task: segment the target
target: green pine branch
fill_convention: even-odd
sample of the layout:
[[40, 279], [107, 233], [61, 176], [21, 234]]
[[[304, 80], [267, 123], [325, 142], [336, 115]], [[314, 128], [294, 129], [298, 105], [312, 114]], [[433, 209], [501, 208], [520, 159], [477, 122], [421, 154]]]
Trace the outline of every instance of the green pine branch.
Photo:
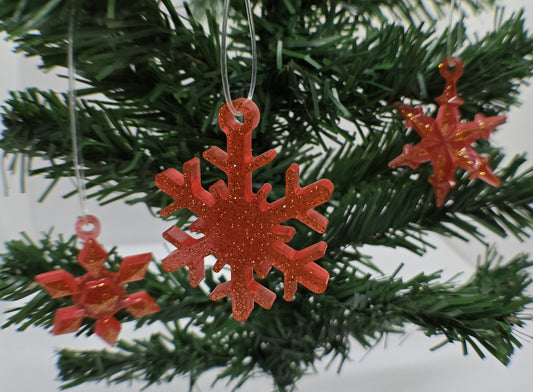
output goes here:
[[[387, 19], [379, 27], [359, 20], [347, 9], [332, 13], [336, 3], [326, 4], [316, 10], [302, 3], [297, 10], [287, 11], [288, 22], [280, 24], [279, 8], [286, 9], [288, 2], [271, 2], [264, 4], [262, 17], [256, 20], [261, 60], [259, 74], [258, 100], [267, 109], [274, 103], [277, 115], [288, 107], [295, 111], [327, 118], [336, 119], [343, 114], [358, 120], [368, 106], [375, 115], [384, 95], [389, 102], [408, 92], [430, 73], [437, 79], [436, 65], [445, 54], [447, 31], [436, 37], [433, 24], [428, 26], [413, 24], [408, 29]], [[212, 17], [208, 17], [210, 31], [206, 32], [190, 13], [182, 16], [177, 14], [167, 0], [163, 2], [164, 12], [160, 12], [153, 1], [139, 0], [121, 8], [121, 2], [113, 2], [113, 13], [106, 7], [87, 7], [80, 0], [76, 36], [76, 56], [78, 73], [91, 87], [85, 91], [105, 94], [112, 100], [154, 112], [168, 121], [183, 120], [178, 125], [197, 127], [204, 122], [205, 114], [189, 109], [200, 106], [209, 113], [214, 104], [220, 102], [218, 25]], [[530, 60], [525, 58], [531, 51], [531, 37], [524, 31], [522, 15], [518, 12], [481, 41], [490, 45], [472, 44], [464, 50], [465, 62], [476, 61], [475, 76], [493, 75], [494, 67], [505, 71], [500, 78], [487, 78], [487, 92], [513, 81], [513, 90], [493, 96], [495, 102], [502, 98], [507, 105], [514, 103], [516, 82], [530, 76]], [[40, 56], [46, 69], [66, 65], [66, 44], [65, 40], [69, 3], [58, 5], [46, 19], [41, 19], [40, 33], [22, 29], [27, 18], [35, 11], [25, 4], [28, 17], [10, 11], [8, 0], [1, 20], [7, 20], [0, 26], [16, 39], [19, 51]], [[249, 59], [239, 57], [229, 65], [233, 89], [245, 91], [248, 80], [244, 67], [248, 67]], [[230, 34], [233, 47], [249, 51], [246, 29], [236, 29]], [[368, 2], [368, 6], [357, 4], [372, 18], [386, 6], [378, 2]], [[404, 6], [406, 11], [418, 7], [398, 1], [389, 3], [391, 8]], [[314, 105], [295, 106], [301, 99], [303, 87], [306, 101]], [[297, 94], [287, 106], [287, 90]], [[361, 121], [367, 125], [376, 121], [367, 115]], [[242, 12], [234, 15], [237, 21], [244, 21]], [[484, 2], [468, 2], [477, 9]], [[309, 33], [309, 25], [317, 25], [316, 32]], [[313, 93], [313, 86], [317, 83], [322, 87]], [[271, 87], [261, 94], [262, 85]], [[187, 111], [174, 106], [185, 104]], [[173, 119], [178, 110], [183, 117]], [[434, 2], [438, 8], [447, 2]], [[432, 79], [430, 87], [440, 85]], [[204, 94], [192, 94], [187, 91], [200, 91]], [[435, 94], [424, 97], [432, 101]], [[323, 83], [328, 80], [330, 84], [329, 89]], [[316, 112], [317, 99], [321, 106]], [[204, 116], [192, 118], [188, 114]], [[419, 69], [427, 70], [421, 76]], [[456, 47], [466, 42], [457, 42]], [[143, 15], [150, 21], [145, 23]]]
[[[533, 262], [521, 255], [505, 263], [491, 250], [468, 283], [440, 282], [440, 273], [418, 275], [406, 281], [396, 276], [362, 275], [361, 264], [380, 273], [373, 259], [360, 253], [361, 244], [403, 247], [420, 254], [428, 250], [427, 232], [484, 240], [483, 226], [501, 236], [529, 237], [533, 223], [533, 170], [521, 155], [502, 165], [503, 153], [482, 140], [475, 148], [489, 157], [503, 185], [497, 189], [479, 181], [469, 181], [462, 171], [457, 176], [458, 184], [442, 209], [434, 207], [430, 165], [423, 165], [416, 172], [408, 168], [389, 169], [387, 165], [405, 145], [418, 141], [414, 132], [406, 132], [394, 105], [399, 100], [424, 107], [430, 114], [435, 112], [434, 98], [442, 93], [443, 83], [436, 66], [446, 54], [447, 31], [437, 35], [435, 24], [447, 11], [449, 0], [335, 1], [266, 0], [255, 6], [259, 56], [258, 84], [254, 98], [263, 115], [253, 141], [255, 155], [274, 147], [279, 153], [274, 163], [254, 173], [254, 189], [266, 182], [273, 183], [272, 199], [284, 195], [284, 171], [294, 161], [302, 165], [302, 185], [326, 176], [336, 187], [331, 202], [320, 209], [331, 220], [326, 235], [328, 253], [321, 262], [333, 277], [325, 294], [319, 296], [302, 290], [290, 304], [279, 299], [271, 311], [256, 309], [246, 324], [232, 321], [229, 301], [210, 302], [207, 293], [221, 281], [208, 270], [204, 287], [190, 288], [186, 271], [165, 273], [157, 262], [144, 281], [129, 284], [130, 291], [145, 289], [162, 306], [162, 312], [134, 321], [125, 311], [116, 315], [121, 322], [152, 323], [160, 320], [168, 329], [143, 341], [119, 342], [120, 351], [60, 352], [60, 376], [67, 386], [104, 379], [117, 383], [136, 378], [148, 383], [166, 382], [178, 375], [189, 375], [192, 385], [204, 371], [218, 367], [220, 378], [229, 378], [238, 386], [257, 371], [269, 374], [279, 390], [289, 390], [316, 360], [326, 357], [348, 358], [351, 338], [369, 348], [387, 333], [400, 333], [407, 324], [415, 324], [428, 335], [442, 335], [446, 342], [458, 342], [483, 356], [486, 351], [505, 364], [519, 343], [515, 330], [523, 325], [525, 307], [533, 300], [524, 293], [531, 280], [526, 270]], [[106, 204], [122, 199], [157, 209], [170, 202], [153, 184], [154, 175], [170, 166], [180, 169], [183, 163], [212, 145], [225, 148], [225, 140], [215, 121], [222, 102], [219, 57], [219, 19], [207, 0], [175, 10], [170, 0], [114, 0], [96, 2], [84, 0], [0, 0], [0, 31], [5, 31], [21, 53], [42, 59], [42, 69], [65, 69], [68, 21], [74, 6], [76, 68], [80, 86], [77, 113], [90, 196]], [[472, 119], [475, 113], [499, 114], [518, 104], [519, 89], [533, 73], [533, 37], [524, 27], [524, 15], [519, 11], [503, 19], [496, 30], [476, 39], [467, 32], [455, 44], [466, 67], [458, 87], [463, 98], [462, 117]], [[49, 164], [29, 173], [48, 177], [51, 184], [44, 197], [61, 178], [73, 176], [66, 96], [57, 93], [30, 89], [13, 93], [1, 110], [4, 127], [0, 148], [17, 159], [42, 158]], [[52, 240], [50, 233], [37, 243], [28, 238], [9, 242], [0, 262], [0, 301], [29, 300], [11, 311], [3, 327], [52, 326], [54, 311], [70, 302], [66, 299], [53, 300], [32, 280], [36, 274], [62, 268], [79, 277], [84, 272], [76, 262], [78, 247], [75, 238]], [[243, 3], [233, 2], [229, 73], [233, 96], [247, 93], [250, 74], [249, 40]], [[317, 235], [301, 229], [290, 244], [299, 250], [316, 241]], [[224, 176], [204, 161], [201, 174], [206, 187]], [[463, 0], [463, 6], [477, 13], [495, 5], [493, 0]], [[263, 282], [281, 298], [283, 276], [273, 272]], [[112, 249], [107, 266], [116, 271], [121, 259]], [[86, 319], [79, 333], [92, 333], [93, 322]], [[175, 215], [180, 226], [188, 221], [187, 212]]]
[[[368, 129], [384, 131], [390, 122], [393, 109], [392, 103], [403, 95], [424, 103], [432, 102], [443, 86], [435, 66], [441, 56], [446, 34], [438, 37], [438, 44], [430, 47], [432, 35], [416, 27], [406, 31], [401, 26], [392, 25], [374, 28], [360, 44], [346, 36], [341, 43], [327, 39], [305, 48], [308, 57], [326, 63], [318, 71], [296, 56], [297, 40], [286, 40], [291, 56], [281, 54], [288, 66], [287, 74], [302, 76], [276, 79], [276, 83], [289, 88], [277, 92], [270, 82], [260, 83], [264, 75], [273, 75], [267, 60], [265, 73], [260, 73], [258, 95], [264, 102], [262, 121], [254, 141], [257, 146], [268, 145], [281, 150], [275, 166], [255, 174], [258, 185], [271, 179], [279, 185], [283, 180], [283, 173], [292, 159], [305, 163], [315, 156], [308, 151], [310, 147], [341, 139], [351, 142], [365, 136]], [[95, 75], [85, 80], [95, 86], [84, 92], [108, 92], [115, 101], [88, 99], [80, 101], [78, 113], [80, 132], [84, 139], [83, 154], [88, 167], [87, 174], [92, 195], [104, 203], [127, 197], [130, 202], [143, 202], [156, 209], [166, 203], [152, 182], [154, 174], [168, 167], [177, 167], [210, 145], [223, 146], [224, 141], [215, 123], [219, 97], [212, 96], [205, 113], [196, 109], [198, 96], [206, 97], [203, 92], [209, 90], [213, 94], [221, 89], [205, 79], [220, 77], [212, 72], [198, 83], [207, 82], [209, 87], [198, 86], [196, 82], [183, 87], [178, 80], [170, 80], [177, 70], [153, 67], [153, 57], [146, 66], [151, 70], [148, 78], [132, 77], [130, 67], [123, 76], [100, 81]], [[522, 14], [512, 16], [497, 32], [488, 34], [482, 41], [495, 44], [477, 44], [464, 52], [467, 69], [478, 69], [478, 73], [462, 77], [460, 86], [464, 97], [474, 96], [477, 100], [468, 100], [464, 107], [465, 118], [470, 118], [483, 107], [484, 113], [493, 114], [515, 103], [520, 81], [531, 75], [532, 63], [527, 54], [533, 52], [533, 39], [524, 32]], [[13, 94], [3, 115], [6, 128], [0, 145], [7, 153], [21, 153], [51, 161], [49, 166], [30, 172], [36, 175], [43, 174], [50, 178], [52, 187], [60, 177], [72, 176], [70, 144], [64, 136], [68, 129], [68, 112], [65, 100], [52, 93], [33, 90]], [[64, 61], [64, 48], [56, 42], [43, 43], [41, 38], [27, 38], [25, 50], [36, 47], [63, 51], [51, 57]], [[210, 40], [197, 25], [193, 33], [189, 32], [189, 45], [202, 45], [199, 37]], [[220, 172], [205, 164], [203, 178], [207, 184], [220, 178]], [[199, 79], [193, 66], [181, 79]], [[115, 55], [128, 59], [127, 63], [137, 64], [135, 59], [120, 51]], [[216, 50], [216, 44], [209, 41], [201, 52]], [[352, 121], [352, 128], [340, 124], [338, 118]], [[429, 76], [415, 72], [422, 57], [422, 68]], [[478, 78], [483, 77], [487, 88], [479, 89]], [[344, 58], [331, 62], [335, 53], [343, 53]], [[501, 67], [505, 72], [495, 72], [487, 66]], [[127, 98], [122, 96], [122, 91], [139, 96]], [[117, 30], [114, 34], [129, 35], [128, 30]], [[356, 75], [344, 82], [340, 75]], [[118, 42], [112, 46], [130, 48], [126, 44]], [[385, 96], [389, 100], [387, 104], [377, 103]], [[347, 45], [342, 52], [335, 47], [340, 44]], [[327, 85], [330, 80], [339, 80], [338, 85]], [[176, 90], [164, 93], [161, 86]], [[177, 102], [168, 102], [169, 92]], [[345, 180], [335, 182], [342, 187]], [[146, 196], [132, 198], [140, 193]], [[324, 87], [316, 88], [324, 81]], [[269, 86], [268, 92], [261, 86]]]
[[[271, 274], [263, 283], [278, 293], [278, 299], [271, 311], [257, 309], [246, 323], [238, 323], [229, 316], [230, 310], [228, 301], [211, 302], [207, 293], [219, 283], [208, 270], [205, 288], [190, 288], [187, 273], [181, 270], [169, 275], [160, 269], [149, 271], [144, 281], [128, 285], [128, 291], [143, 287], [158, 301], [162, 308], [160, 313], [136, 321], [138, 326], [158, 320], [166, 324], [168, 332], [156, 334], [146, 341], [119, 342], [120, 351], [61, 351], [59, 361], [61, 379], [71, 386], [90, 381], [106, 380], [119, 383], [134, 378], [150, 383], [166, 382], [178, 375], [189, 375], [192, 383], [206, 370], [219, 368], [221, 378], [229, 377], [239, 383], [258, 371], [271, 375], [278, 390], [288, 389], [319, 359], [330, 356], [347, 359], [350, 348], [350, 338], [369, 348], [386, 334], [402, 332], [407, 323], [417, 325], [429, 336], [442, 335], [446, 342], [460, 342], [465, 352], [468, 345], [481, 356], [488, 351], [504, 364], [520, 343], [516, 337], [516, 329], [523, 326], [525, 307], [533, 300], [524, 293], [531, 281], [526, 269], [533, 263], [526, 255], [518, 255], [504, 264], [495, 251], [489, 251], [470, 280], [465, 284], [456, 286], [453, 282], [439, 282], [440, 273], [420, 274], [408, 280], [393, 276], [377, 278], [362, 274], [349, 264], [327, 257], [324, 262], [331, 274], [331, 282], [325, 294], [299, 293], [293, 302], [283, 302], [281, 288], [281, 274]], [[75, 261], [77, 251], [75, 238], [52, 240], [48, 234], [37, 245], [28, 238], [8, 243], [8, 252], [2, 256], [0, 267], [0, 300], [13, 301], [32, 297], [28, 303], [11, 310], [3, 329], [16, 324], [21, 331], [33, 324], [50, 329], [55, 309], [69, 305], [69, 299], [53, 300], [32, 280], [36, 274], [59, 268], [80, 276], [82, 271]], [[109, 269], [117, 269], [120, 261], [113, 249], [109, 261]], [[80, 333], [90, 333], [94, 323], [85, 319]], [[126, 312], [120, 312], [116, 318], [124, 322], [133, 320]]]
[[[458, 184], [451, 192], [447, 203], [441, 208], [435, 207], [433, 187], [427, 181], [432, 173], [432, 166], [428, 164], [422, 165], [416, 172], [407, 167], [391, 170], [387, 163], [400, 154], [403, 145], [416, 143], [414, 132], [406, 133], [399, 128], [404, 124], [393, 123], [389, 132], [381, 134], [375, 133], [368, 136], [364, 143], [346, 147], [334, 153], [326, 154], [315, 161], [314, 170], [304, 171], [303, 181], [310, 181], [314, 178], [330, 178], [336, 186], [329, 208], [329, 228], [325, 235], [328, 247], [333, 254], [347, 246], [358, 246], [366, 244], [394, 247], [401, 246], [419, 254], [424, 253], [429, 245], [425, 239], [427, 233], [432, 232], [465, 240], [472, 237], [482, 241], [486, 233], [481, 227], [485, 228], [502, 237], [511, 234], [521, 241], [530, 237], [533, 226], [533, 168], [526, 166], [526, 156], [516, 156], [503, 167], [499, 167], [503, 158], [501, 151], [481, 143], [477, 150], [490, 156], [490, 163], [503, 183], [500, 187], [493, 187], [481, 181], [469, 181], [467, 172], [460, 170], [456, 176]], [[346, 173], [352, 173], [349, 181], [345, 181]]]

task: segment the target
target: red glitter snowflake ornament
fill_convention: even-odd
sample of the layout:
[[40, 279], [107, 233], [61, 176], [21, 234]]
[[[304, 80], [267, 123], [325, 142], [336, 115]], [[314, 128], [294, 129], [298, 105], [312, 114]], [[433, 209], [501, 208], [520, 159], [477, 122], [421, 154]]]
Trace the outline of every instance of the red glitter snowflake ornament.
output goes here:
[[[35, 278], [54, 299], [71, 295], [74, 305], [58, 309], [55, 315], [53, 334], [57, 335], [78, 331], [84, 316], [98, 320], [94, 332], [111, 345], [114, 345], [121, 329], [121, 323], [113, 317], [120, 309], [125, 308], [135, 317], [140, 317], [157, 312], [161, 309], [145, 290], [131, 294], [127, 294], [124, 287], [126, 283], [142, 280], [153, 255], [148, 253], [125, 257], [118, 272], [112, 272], [102, 268], [109, 254], [95, 241], [100, 231], [100, 225], [98, 219], [90, 214], [79, 219], [76, 224], [76, 232], [79, 238], [86, 241], [78, 255], [78, 262], [88, 272], [84, 275], [76, 278], [64, 270], [56, 270], [37, 275]], [[86, 223], [93, 225], [92, 230], [85, 232], [83, 228]]]
[[440, 97], [436, 98], [439, 108], [436, 120], [423, 114], [422, 108], [415, 108], [405, 105], [400, 105], [398, 109], [406, 121], [406, 128], [413, 128], [423, 139], [415, 146], [405, 145], [402, 154], [389, 163], [390, 167], [406, 165], [416, 170], [421, 163], [431, 161], [434, 168], [434, 175], [428, 180], [435, 188], [436, 206], [442, 206], [448, 193], [456, 184], [454, 177], [457, 168], [463, 168], [470, 173], [469, 179], [478, 178], [494, 186], [500, 186], [500, 181], [494, 174], [488, 165], [488, 158], [480, 157], [472, 147], [472, 143], [482, 137], [488, 139], [491, 132], [498, 126], [505, 122], [506, 116], [500, 116], [486, 117], [481, 114], [476, 114], [474, 121], [466, 122], [461, 122], [459, 108], [464, 102], [457, 93], [457, 82], [463, 73], [463, 64], [458, 58], [446, 57], [439, 65], [439, 71], [446, 81], [444, 92]]
[[275, 294], [254, 280], [254, 272], [261, 278], [265, 278], [273, 265], [284, 274], [284, 296], [287, 301], [292, 300], [299, 283], [316, 293], [325, 291], [329, 277], [328, 272], [314, 262], [323, 256], [327, 246], [325, 242], [320, 242], [301, 250], [295, 250], [287, 245], [295, 233], [295, 228], [280, 224], [292, 218], [297, 219], [321, 234], [325, 231], [328, 219], [312, 209], [328, 201], [333, 191], [333, 185], [329, 180], [323, 179], [303, 188], [299, 186], [299, 170], [297, 164], [292, 164], [286, 172], [286, 196], [272, 203], [267, 202], [266, 198], [271, 188], [271, 184], [265, 184], [255, 194], [252, 189], [252, 172], [272, 161], [276, 154], [273, 149], [256, 157], [252, 156], [251, 137], [252, 131], [257, 127], [260, 117], [258, 107], [250, 100], [240, 98], [232, 102], [235, 108], [243, 114], [244, 123], [238, 122], [225, 104], [221, 109], [218, 118], [219, 125], [227, 137], [227, 153], [214, 146], [203, 153], [205, 159], [226, 173], [228, 182], [218, 181], [207, 190], [201, 186], [199, 158], [193, 158], [184, 164], [183, 174], [174, 169], [168, 169], [156, 176], [156, 185], [175, 200], [160, 213], [164, 218], [182, 208], [187, 208], [197, 215], [198, 219], [190, 225], [189, 230], [205, 235], [200, 238], [193, 238], [178, 227], [172, 227], [163, 234], [164, 238], [178, 248], [162, 261], [164, 270], [173, 271], [183, 267], [189, 268], [191, 286], [197, 286], [205, 277], [204, 257], [214, 255], [217, 260], [213, 268], [217, 273], [227, 264], [231, 269], [231, 279], [218, 285], [209, 296], [213, 300], [231, 296], [233, 317], [239, 321], [245, 321], [253, 310], [254, 302], [267, 309], [271, 307], [275, 299]]

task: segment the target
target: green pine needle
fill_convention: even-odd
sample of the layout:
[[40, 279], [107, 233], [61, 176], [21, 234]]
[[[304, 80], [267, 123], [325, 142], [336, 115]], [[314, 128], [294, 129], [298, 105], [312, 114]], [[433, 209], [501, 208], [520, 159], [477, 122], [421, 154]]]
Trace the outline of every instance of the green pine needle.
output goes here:
[[[210, 302], [208, 294], [219, 282], [208, 269], [204, 286], [191, 289], [186, 271], [149, 271], [144, 281], [129, 284], [131, 290], [145, 289], [162, 307], [161, 312], [134, 321], [125, 311], [117, 315], [121, 322], [160, 323], [167, 329], [144, 340], [119, 343], [119, 351], [60, 351], [60, 375], [66, 389], [88, 381], [124, 382], [137, 378], [148, 385], [187, 375], [192, 386], [203, 373], [214, 368], [237, 389], [258, 371], [270, 375], [277, 390], [289, 390], [322, 357], [347, 359], [354, 340], [368, 349], [388, 333], [402, 333], [407, 324], [415, 324], [428, 335], [438, 335], [482, 356], [490, 353], [505, 365], [520, 343], [515, 336], [526, 318], [524, 310], [533, 301], [525, 292], [530, 283], [528, 257], [520, 254], [504, 264], [494, 251], [489, 251], [468, 283], [441, 282], [440, 273], [418, 275], [406, 282], [395, 273], [385, 277], [372, 258], [359, 252], [362, 245], [402, 247], [421, 255], [432, 247], [427, 233], [484, 241], [486, 231], [523, 240], [530, 236], [533, 225], [533, 168], [522, 155], [504, 162], [503, 153], [481, 140], [475, 148], [488, 157], [503, 185], [496, 189], [459, 171], [447, 204], [437, 209], [434, 204], [430, 165], [423, 165], [416, 171], [403, 167], [390, 170], [387, 163], [401, 152], [402, 145], [418, 141], [416, 134], [406, 130], [394, 106], [400, 101], [423, 107], [428, 114], [435, 114], [435, 101], [445, 84], [436, 67], [446, 53], [447, 30], [437, 33], [437, 23], [448, 13], [449, 0], [327, 1], [266, 0], [254, 3], [259, 65], [255, 98], [263, 117], [253, 137], [254, 155], [274, 147], [279, 154], [273, 163], [254, 173], [254, 190], [266, 182], [273, 184], [272, 199], [284, 196], [284, 172], [293, 161], [301, 164], [302, 185], [326, 176], [336, 184], [332, 201], [318, 209], [330, 219], [327, 234], [328, 252], [321, 262], [333, 277], [324, 295], [303, 292], [290, 303], [277, 301], [271, 311], [256, 309], [246, 324], [232, 321], [229, 301]], [[225, 148], [225, 139], [217, 124], [217, 112], [223, 101], [220, 77], [220, 1], [202, 0], [175, 9], [171, 0], [77, 0], [0, 0], [0, 28], [15, 44], [18, 52], [41, 59], [41, 69], [66, 71], [67, 32], [73, 4], [76, 19], [74, 35], [77, 79], [85, 84], [78, 90], [77, 116], [89, 196], [103, 204], [116, 202], [143, 203], [154, 212], [170, 202], [154, 185], [154, 175], [169, 167], [177, 168], [212, 145]], [[475, 114], [498, 115], [519, 103], [520, 89], [533, 74], [533, 36], [525, 29], [522, 11], [505, 15], [497, 11], [498, 28], [478, 38], [468, 31], [468, 20], [453, 27], [452, 38], [466, 69], [458, 87], [463, 98], [462, 119], [471, 120]], [[4, 126], [0, 147], [11, 161], [10, 170], [48, 178], [51, 184], [42, 196], [43, 202], [59, 180], [73, 176], [67, 100], [64, 94], [32, 88], [11, 93], [0, 112]], [[27, 237], [9, 242], [0, 262], [0, 301], [28, 301], [9, 311], [4, 326], [23, 330], [33, 325], [50, 329], [55, 310], [68, 304], [70, 299], [51, 300], [34, 281], [35, 274], [62, 268], [77, 276], [85, 273], [76, 262], [78, 247], [75, 237], [53, 239], [49, 232], [37, 243]], [[231, 2], [229, 79], [234, 97], [247, 93], [251, 63], [246, 13], [243, 2]], [[462, 0], [462, 8], [474, 13], [491, 11], [494, 0]], [[223, 173], [202, 160], [202, 179], [206, 188], [223, 177]], [[291, 244], [299, 250], [315, 242], [319, 236], [300, 229]], [[273, 271], [264, 283], [281, 297], [282, 275]], [[173, 217], [179, 226], [188, 224], [191, 214], [184, 211]], [[112, 249], [108, 268], [117, 268], [121, 259]], [[93, 323], [85, 319], [78, 334], [92, 333]], [[28, 169], [32, 157], [46, 162], [38, 169]]]

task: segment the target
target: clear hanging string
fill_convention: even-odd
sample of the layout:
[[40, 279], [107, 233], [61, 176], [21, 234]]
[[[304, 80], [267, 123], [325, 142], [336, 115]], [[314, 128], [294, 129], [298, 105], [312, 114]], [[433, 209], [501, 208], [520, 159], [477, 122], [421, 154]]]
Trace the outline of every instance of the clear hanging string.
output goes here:
[[[235, 116], [239, 116], [242, 114], [233, 106], [230, 91], [227, 64], [227, 27], [229, 16], [229, 10], [230, 0], [225, 0], [222, 25], [221, 46], [221, 52], [220, 56], [221, 68], [222, 84], [225, 101], [232, 114]], [[245, 3], [251, 43], [252, 65], [252, 75], [247, 99], [251, 100], [253, 96], [256, 84], [257, 68], [257, 56], [255, 30], [253, 20], [253, 14], [250, 0], [245, 0]]]
[[4, 197], [8, 197], [10, 194], [10, 189], [9, 185], [8, 176], [5, 164], [5, 153], [3, 150], [0, 154], [0, 171], [2, 187], [4, 190], [3, 195], [4, 193]]
[[[83, 160], [79, 148], [79, 138], [77, 130], [76, 107], [75, 73], [74, 54], [74, 42], [75, 10], [74, 1], [73, 3], [69, 19], [68, 34], [68, 50], [67, 55], [68, 77], [68, 95], [69, 117], [69, 124], [72, 146], [72, 155], [73, 167], [75, 175], [75, 180], [78, 191], [80, 206], [83, 216], [87, 217], [89, 213], [87, 206], [85, 179], [83, 168]], [[87, 219], [86, 224], [90, 224]]]
[[[461, 5], [462, 0], [450, 0], [450, 11], [448, 27], [447, 42], [447, 57], [453, 57], [455, 53], [456, 48], [452, 51], [452, 33], [454, 25], [454, 12], [456, 9], [458, 13], [461, 13]], [[461, 28], [460, 24], [462, 20], [462, 14], [457, 25], [457, 37], [456, 42], [462, 42], [461, 32]]]

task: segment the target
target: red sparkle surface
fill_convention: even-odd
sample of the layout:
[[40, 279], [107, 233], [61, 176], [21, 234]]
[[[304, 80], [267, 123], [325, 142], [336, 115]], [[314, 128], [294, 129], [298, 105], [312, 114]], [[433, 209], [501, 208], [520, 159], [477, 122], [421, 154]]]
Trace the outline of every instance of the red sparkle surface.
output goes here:
[[271, 188], [271, 184], [265, 184], [255, 193], [252, 189], [252, 172], [272, 161], [277, 153], [272, 149], [256, 157], [252, 156], [251, 137], [260, 120], [259, 108], [251, 101], [243, 98], [233, 101], [233, 106], [243, 114], [243, 123], [238, 122], [225, 104], [221, 109], [218, 117], [219, 125], [227, 137], [227, 152], [213, 146], [202, 154], [206, 160], [227, 173], [227, 183], [221, 180], [212, 185], [208, 191], [201, 186], [200, 161], [196, 157], [184, 164], [183, 174], [174, 169], [168, 169], [156, 176], [156, 185], [175, 200], [160, 212], [165, 217], [182, 208], [190, 209], [199, 218], [188, 227], [191, 231], [204, 234], [202, 238], [194, 238], [178, 227], [172, 227], [163, 234], [164, 238], [178, 248], [163, 260], [163, 268], [169, 272], [188, 266], [191, 286], [197, 286], [205, 276], [204, 257], [214, 255], [217, 260], [213, 268], [217, 273], [227, 264], [231, 270], [231, 279], [217, 286], [209, 296], [213, 300], [231, 296], [233, 317], [239, 321], [246, 321], [256, 303], [265, 308], [270, 308], [275, 299], [275, 294], [254, 280], [254, 271], [260, 279], [266, 277], [273, 265], [284, 274], [284, 298], [289, 301], [293, 299], [298, 282], [317, 294], [326, 290], [329, 275], [327, 271], [314, 262], [325, 254], [326, 242], [320, 242], [301, 250], [295, 250], [286, 244], [292, 239], [296, 229], [280, 224], [294, 218], [321, 234], [325, 231], [328, 219], [312, 209], [328, 201], [333, 191], [333, 185], [329, 180], [323, 179], [302, 188], [299, 184], [299, 169], [297, 164], [292, 164], [286, 172], [286, 196], [272, 203], [266, 200]]
[[469, 179], [478, 178], [494, 186], [500, 186], [500, 181], [488, 165], [488, 158], [479, 156], [473, 148], [472, 143], [481, 138], [488, 139], [491, 132], [499, 125], [505, 122], [506, 116], [500, 116], [486, 117], [481, 114], [476, 114], [474, 121], [461, 122], [459, 108], [464, 102], [457, 93], [457, 82], [463, 73], [463, 63], [457, 58], [444, 58], [439, 65], [439, 70], [446, 82], [443, 94], [436, 99], [439, 109], [436, 119], [424, 115], [422, 109], [400, 104], [398, 109], [406, 121], [406, 127], [415, 129], [422, 139], [419, 143], [413, 146], [405, 144], [402, 154], [389, 163], [390, 167], [406, 165], [416, 170], [421, 163], [432, 161], [433, 167], [433, 175], [429, 180], [435, 190], [436, 206], [442, 206], [450, 190], [456, 185], [455, 174], [459, 167], [470, 172]]
[[[121, 329], [120, 322], [113, 317], [122, 308], [127, 308], [134, 317], [139, 317], [159, 311], [161, 307], [144, 291], [128, 294], [125, 289], [125, 283], [143, 279], [152, 256], [148, 253], [125, 257], [118, 272], [108, 271], [103, 267], [108, 254], [96, 241], [94, 234], [80, 233], [81, 225], [76, 224], [78, 236], [86, 240], [78, 256], [78, 261], [88, 273], [76, 278], [64, 270], [55, 270], [38, 275], [34, 277], [53, 298], [68, 296], [72, 298], [73, 306], [58, 309], [55, 315], [53, 331], [54, 335], [74, 332], [78, 330], [84, 317], [96, 319], [95, 333], [111, 345], [114, 345]], [[92, 220], [97, 219], [91, 216]]]

